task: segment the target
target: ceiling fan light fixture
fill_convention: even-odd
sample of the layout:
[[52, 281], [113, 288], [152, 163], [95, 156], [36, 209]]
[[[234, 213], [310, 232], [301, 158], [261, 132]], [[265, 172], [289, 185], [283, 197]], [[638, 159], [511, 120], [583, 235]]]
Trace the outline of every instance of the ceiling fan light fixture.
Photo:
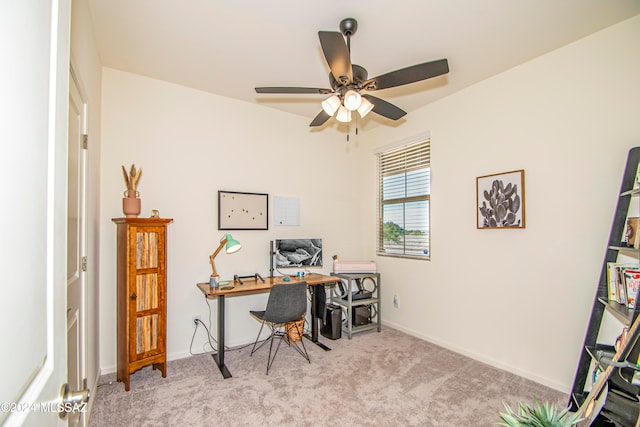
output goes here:
[[344, 106], [340, 106], [340, 107], [337, 112], [336, 116], [336, 120], [341, 121], [339, 122], [347, 123], [351, 121], [351, 111], [350, 111], [346, 108]]
[[349, 89], [344, 95], [344, 105], [347, 109], [351, 111], [355, 111], [361, 104], [362, 98], [360, 94], [354, 89]]
[[361, 117], [363, 118], [370, 112], [371, 112], [374, 107], [374, 106], [370, 101], [363, 97], [361, 100], [361, 103], [357, 110]]
[[339, 97], [336, 95], [332, 95], [332, 96], [324, 100], [321, 104], [323, 109], [329, 116], [333, 116], [339, 108], [341, 106]]

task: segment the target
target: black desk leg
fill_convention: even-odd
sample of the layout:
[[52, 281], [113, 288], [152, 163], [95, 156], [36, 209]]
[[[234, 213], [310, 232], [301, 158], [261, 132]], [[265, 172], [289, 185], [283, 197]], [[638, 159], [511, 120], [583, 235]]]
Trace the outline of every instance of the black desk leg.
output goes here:
[[218, 295], [218, 317], [217, 321], [218, 337], [217, 336], [218, 344], [218, 349], [217, 353], [212, 355], [215, 362], [225, 379], [232, 377], [232, 376], [225, 364], [224, 358], [225, 346], [225, 299], [224, 295]]
[[324, 286], [323, 284], [312, 286], [311, 299], [311, 328], [312, 332], [311, 336], [304, 334], [303, 336], [310, 340], [317, 345], [326, 351], [332, 350], [322, 343], [318, 341], [318, 327], [319, 317], [316, 311], [317, 292], [318, 286]]

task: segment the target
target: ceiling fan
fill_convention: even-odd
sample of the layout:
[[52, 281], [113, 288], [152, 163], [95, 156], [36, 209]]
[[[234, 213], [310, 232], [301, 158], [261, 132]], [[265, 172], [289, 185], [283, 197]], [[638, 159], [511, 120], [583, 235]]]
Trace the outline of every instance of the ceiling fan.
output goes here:
[[255, 87], [256, 93], [283, 94], [318, 94], [330, 96], [321, 103], [323, 108], [310, 124], [311, 127], [321, 126], [335, 114], [337, 120], [343, 122], [350, 122], [352, 111], [357, 111], [362, 118], [371, 111], [392, 120], [397, 120], [407, 114], [404, 110], [382, 99], [360, 92], [381, 90], [417, 82], [448, 73], [449, 69], [447, 59], [442, 59], [421, 63], [384, 74], [369, 79], [367, 71], [364, 67], [351, 63], [350, 56], [350, 39], [357, 31], [357, 21], [352, 18], [345, 18], [340, 23], [340, 32], [334, 31], [318, 31], [321, 46], [325, 57], [330, 69], [329, 80], [331, 88], [287, 87]]

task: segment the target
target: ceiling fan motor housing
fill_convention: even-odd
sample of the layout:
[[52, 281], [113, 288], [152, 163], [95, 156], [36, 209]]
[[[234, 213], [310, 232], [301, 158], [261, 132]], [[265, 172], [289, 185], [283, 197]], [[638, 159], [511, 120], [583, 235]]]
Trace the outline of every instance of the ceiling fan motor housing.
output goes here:
[[340, 82], [335, 79], [332, 73], [329, 73], [329, 79], [331, 87], [335, 91], [340, 91], [341, 86], [345, 87], [345, 90], [352, 88], [359, 90], [362, 89], [362, 84], [367, 80], [368, 76], [368, 71], [363, 67], [352, 63], [352, 73], [353, 81], [351, 85], [345, 86]]

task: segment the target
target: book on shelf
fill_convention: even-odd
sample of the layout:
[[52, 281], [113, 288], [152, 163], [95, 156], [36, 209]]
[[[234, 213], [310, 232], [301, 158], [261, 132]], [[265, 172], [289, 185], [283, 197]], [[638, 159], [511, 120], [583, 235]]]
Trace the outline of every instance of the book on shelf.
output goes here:
[[[637, 294], [638, 287], [640, 284], [640, 275], [636, 274], [640, 272], [640, 265], [628, 263], [619, 263], [609, 262], [607, 265], [607, 277], [608, 299], [628, 307], [631, 296], [633, 307], [635, 307], [635, 301]], [[633, 287], [635, 291], [629, 291], [629, 287]], [[627, 270], [631, 271], [628, 275], [624, 274]], [[629, 278], [629, 284], [626, 283]]]
[[624, 242], [627, 247], [632, 247], [636, 249], [640, 249], [640, 233], [638, 232], [638, 228], [640, 225], [640, 217], [628, 217], [626, 223], [626, 227], [625, 231]]
[[640, 289], [640, 270], [634, 269], [625, 269], [623, 275], [624, 273], [624, 279], [626, 290], [626, 305], [630, 308], [635, 308], [637, 303], [636, 299], [638, 294], [638, 289]]
[[616, 276], [617, 298], [617, 302], [621, 304], [626, 304], [626, 287], [624, 284], [624, 271], [625, 267], [621, 266], [617, 266], [619, 267], [614, 267], [616, 271]]
[[616, 280], [617, 274], [615, 267], [615, 263], [611, 262], [607, 262], [607, 276], [608, 296], [608, 300], [617, 302], [618, 300], [617, 293], [618, 295], [617, 288]]

